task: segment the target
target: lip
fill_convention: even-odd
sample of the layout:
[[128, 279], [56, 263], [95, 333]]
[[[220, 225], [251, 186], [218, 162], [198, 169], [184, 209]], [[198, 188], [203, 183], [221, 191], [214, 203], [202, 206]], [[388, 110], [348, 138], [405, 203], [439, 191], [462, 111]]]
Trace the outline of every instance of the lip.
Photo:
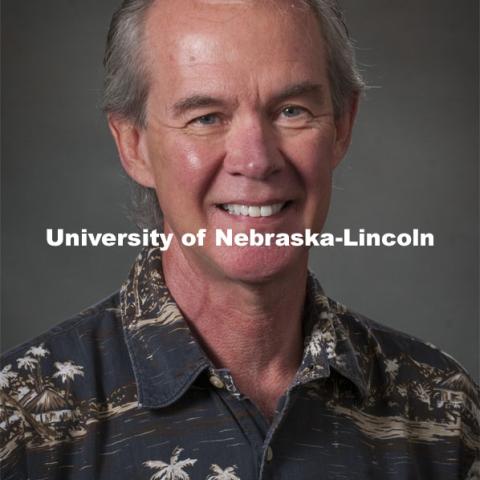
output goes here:
[[277, 204], [282, 203], [287, 204], [293, 201], [290, 199], [280, 199], [276, 198], [277, 199], [258, 200], [252, 201], [253, 200], [248, 200], [236, 199], [223, 201], [215, 203], [215, 206], [221, 208], [222, 205], [230, 204], [231, 205], [233, 204], [251, 206], [253, 207], [257, 206], [257, 207]]

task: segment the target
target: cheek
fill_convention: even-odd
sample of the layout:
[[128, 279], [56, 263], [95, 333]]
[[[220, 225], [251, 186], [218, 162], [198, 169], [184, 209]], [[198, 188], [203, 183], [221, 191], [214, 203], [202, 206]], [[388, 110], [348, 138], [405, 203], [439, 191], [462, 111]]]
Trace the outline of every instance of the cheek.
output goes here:
[[330, 129], [322, 129], [320, 130], [313, 130], [297, 137], [290, 142], [285, 148], [285, 152], [289, 158], [294, 159], [295, 168], [300, 176], [308, 194], [313, 192], [322, 195], [322, 190], [329, 190], [332, 175], [335, 156], [334, 147], [334, 132]]
[[149, 156], [155, 178], [156, 189], [161, 203], [167, 197], [176, 196], [175, 205], [195, 202], [200, 207], [201, 201], [215, 177], [220, 164], [221, 155], [218, 154], [219, 148], [211, 142], [194, 140], [182, 135], [156, 135], [163, 140], [149, 144]]

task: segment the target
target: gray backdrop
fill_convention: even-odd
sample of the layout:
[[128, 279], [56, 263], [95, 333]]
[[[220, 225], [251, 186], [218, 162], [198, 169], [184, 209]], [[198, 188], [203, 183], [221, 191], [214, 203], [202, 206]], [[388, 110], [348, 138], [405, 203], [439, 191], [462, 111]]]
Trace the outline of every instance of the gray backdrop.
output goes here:
[[[477, 380], [479, 362], [478, 255], [478, 5], [477, 0], [344, 0], [351, 35], [357, 40], [359, 60], [371, 89], [363, 102], [350, 153], [336, 174], [333, 203], [326, 231], [338, 232], [347, 227], [380, 231], [409, 231], [414, 227], [436, 234], [435, 248], [336, 248], [314, 249], [311, 262], [329, 295], [374, 319], [434, 343], [457, 358]], [[51, 248], [45, 242], [46, 227], [78, 231], [82, 228], [100, 232], [134, 230], [125, 216], [127, 190], [106, 125], [98, 107], [102, 73], [101, 58], [109, 19], [118, 0], [2, 0], [2, 346], [5, 350], [38, 334], [119, 288], [137, 251], [132, 248]]]

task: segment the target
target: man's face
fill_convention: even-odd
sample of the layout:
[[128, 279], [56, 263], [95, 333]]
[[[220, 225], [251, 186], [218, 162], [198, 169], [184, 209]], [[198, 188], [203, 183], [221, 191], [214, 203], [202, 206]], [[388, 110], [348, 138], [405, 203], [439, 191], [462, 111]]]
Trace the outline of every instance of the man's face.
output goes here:
[[308, 249], [295, 247], [216, 247], [213, 241], [214, 229], [232, 229], [234, 233], [256, 230], [263, 233], [302, 233], [308, 228], [318, 231], [323, 227], [329, 204], [332, 171], [343, 155], [350, 126], [348, 121], [341, 129], [335, 121], [328, 80], [326, 52], [318, 25], [312, 13], [289, 2], [172, 0], [157, 2], [148, 13], [143, 51], [150, 78], [150, 88], [146, 111], [147, 125], [140, 133], [140, 148], [149, 173], [146, 184], [155, 187], [164, 216], [164, 229], [180, 238], [183, 233], [207, 229], [208, 239], [205, 247], [182, 247], [181, 253], [197, 266], [219, 275], [242, 281], [262, 281], [307, 263]]

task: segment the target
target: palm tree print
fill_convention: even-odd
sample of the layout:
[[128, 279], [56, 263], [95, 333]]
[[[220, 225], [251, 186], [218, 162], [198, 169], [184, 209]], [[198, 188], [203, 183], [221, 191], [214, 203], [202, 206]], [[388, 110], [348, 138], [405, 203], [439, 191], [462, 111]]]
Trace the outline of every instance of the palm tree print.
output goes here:
[[310, 338], [309, 344], [308, 344], [306, 353], [309, 353], [314, 360], [321, 354], [322, 348], [322, 339], [321, 332], [319, 324], [315, 325]]
[[[13, 367], [8, 363], [0, 372], [0, 390], [7, 389], [10, 385], [10, 381], [18, 376], [18, 374], [10, 369]], [[9, 424], [9, 417], [6, 411], [6, 406], [4, 398], [2, 394], [2, 407], [6, 415], [5, 418], [5, 422], [8, 427]]]
[[0, 389], [4, 389], [8, 388], [10, 384], [10, 380], [18, 376], [17, 372], [11, 371], [12, 366], [8, 363], [0, 372]]
[[[32, 374], [28, 376], [34, 386], [35, 391], [38, 393], [41, 389], [41, 380], [38, 376], [38, 360], [32, 356], [27, 354], [23, 357], [17, 359], [17, 368], [25, 370], [30, 374]], [[37, 375], [33, 375], [34, 371], [37, 371]]]
[[[34, 417], [26, 410], [23, 407], [15, 398], [5, 392], [10, 386], [10, 381], [18, 376], [18, 374], [10, 369], [13, 367], [8, 363], [0, 372], [0, 396], [1, 404], [6, 412], [6, 405], [8, 404], [18, 411], [20, 414], [31, 426], [39, 435], [47, 437], [53, 437], [53, 432], [48, 427], [43, 425], [36, 421]], [[30, 357], [18, 359], [19, 368], [28, 368], [30, 361], [25, 359]], [[8, 426], [8, 415], [7, 413], [6, 423]]]
[[38, 360], [34, 358], [27, 355], [27, 356], [20, 358], [17, 359], [17, 365], [19, 369], [24, 369], [30, 372], [31, 372], [35, 369], [38, 362]]
[[62, 383], [66, 384], [65, 398], [68, 402], [70, 382], [74, 380], [77, 375], [84, 377], [83, 366], [76, 365], [69, 361], [64, 362], [55, 362], [54, 365], [57, 370], [53, 375], [54, 378], [60, 377], [62, 382]]
[[62, 383], [66, 383], [67, 380], [73, 380], [76, 375], [84, 376], [83, 366], [75, 365], [70, 361], [65, 362], [55, 362], [54, 365], [57, 369], [57, 372], [53, 373], [53, 377], [61, 377]]
[[210, 467], [214, 475], [209, 475], [205, 480], [242, 480], [236, 474], [237, 465], [235, 465], [228, 467], [224, 470], [216, 464], [212, 464]]
[[385, 359], [384, 364], [385, 362], [385, 372], [390, 376], [392, 381], [395, 380], [396, 377], [398, 373], [399, 368], [399, 364], [397, 359]]
[[389, 380], [387, 390], [388, 392], [392, 392], [396, 387], [398, 391], [398, 385], [396, 385], [395, 379], [397, 378], [399, 369], [399, 364], [397, 359], [384, 359], [385, 372], [388, 376]]
[[[58, 433], [49, 423], [49, 419], [42, 418], [45, 412], [37, 412], [35, 408], [47, 409], [58, 410], [62, 402], [69, 404], [69, 387], [76, 376], [84, 376], [83, 367], [75, 364], [70, 361], [53, 363], [57, 370], [51, 377], [59, 378], [66, 387], [63, 395], [55, 391], [50, 377], [41, 377], [41, 361], [51, 353], [43, 344], [32, 346], [25, 352], [24, 356], [17, 359], [18, 372], [13, 371], [11, 364], [4, 366], [0, 373], [0, 404], [6, 412], [8, 407], [15, 410], [20, 418], [25, 422], [41, 437], [49, 439], [55, 438]], [[9, 419], [8, 414], [5, 418], [5, 425], [9, 426]], [[23, 399], [32, 392], [29, 398]], [[27, 373], [22, 374], [22, 370]]]
[[183, 470], [187, 467], [192, 466], [197, 462], [197, 459], [192, 459], [188, 458], [184, 460], [179, 461], [179, 457], [183, 449], [177, 446], [173, 451], [170, 460], [170, 464], [159, 460], [155, 461], [150, 461], [144, 462], [144, 465], [152, 469], [158, 470], [150, 477], [150, 480], [189, 480], [190, 476]]
[[43, 358], [50, 354], [50, 351], [44, 347], [44, 343], [37, 346], [30, 347], [26, 352], [27, 358], [33, 358], [37, 361], [36, 368], [36, 390], [38, 394], [43, 388], [41, 365], [39, 359]]
[[48, 349], [44, 348], [44, 344], [42, 342], [42, 344], [38, 346], [33, 346], [25, 352], [27, 356], [32, 356], [36, 358], [42, 358], [46, 356], [50, 353]]

